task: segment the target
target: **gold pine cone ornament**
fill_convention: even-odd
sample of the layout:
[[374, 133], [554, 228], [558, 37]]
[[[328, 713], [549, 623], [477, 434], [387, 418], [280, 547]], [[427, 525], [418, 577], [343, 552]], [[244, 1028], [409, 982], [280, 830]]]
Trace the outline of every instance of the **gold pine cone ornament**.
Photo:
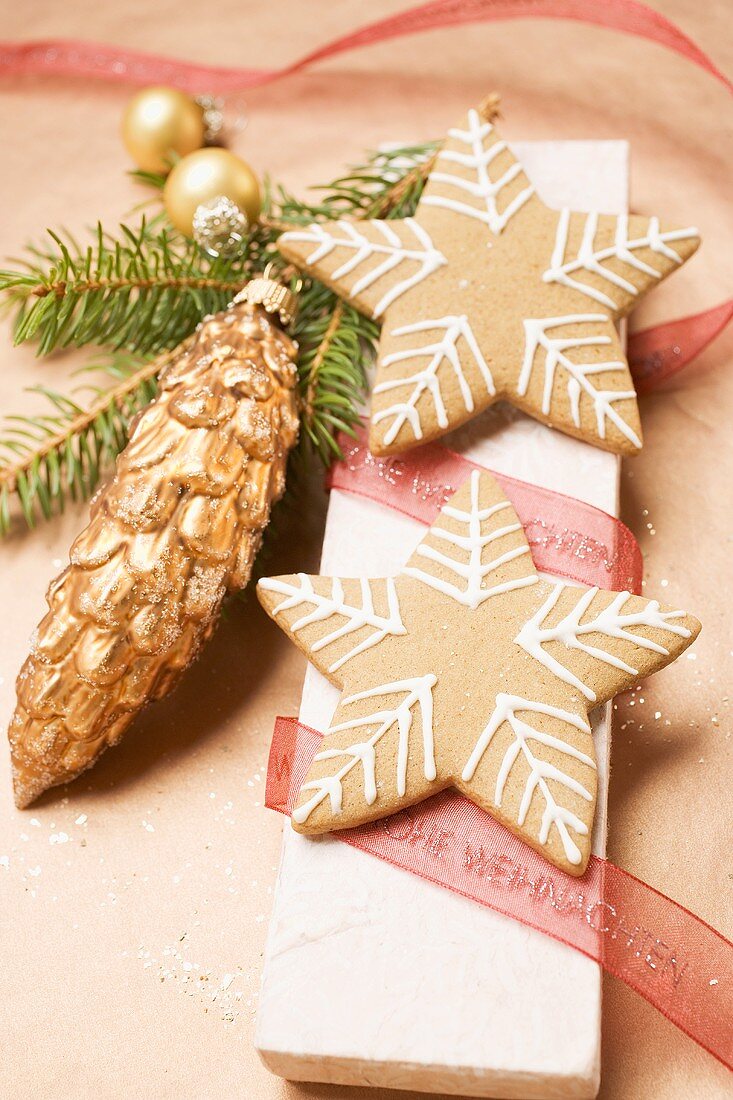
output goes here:
[[247, 585], [272, 505], [283, 493], [287, 458], [298, 432], [296, 346], [278, 324], [291, 318], [294, 300], [285, 287], [265, 278], [251, 281], [229, 309], [205, 319], [190, 338], [171, 355], [161, 375], [159, 395], [140, 416], [109, 484], [92, 501], [89, 523], [71, 547], [69, 567], [49, 586], [49, 611], [34, 634], [31, 651], [17, 680], [17, 707], [9, 729], [16, 805], [24, 808], [49, 787], [68, 782], [90, 767], [106, 748], [117, 743], [138, 710], [167, 693], [213, 632], [224, 595]]

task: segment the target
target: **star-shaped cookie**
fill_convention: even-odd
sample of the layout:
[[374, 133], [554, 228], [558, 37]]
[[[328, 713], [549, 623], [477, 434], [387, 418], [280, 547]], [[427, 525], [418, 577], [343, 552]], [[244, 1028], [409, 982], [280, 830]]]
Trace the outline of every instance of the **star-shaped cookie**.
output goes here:
[[494, 128], [495, 97], [451, 129], [434, 163], [414, 217], [403, 219], [323, 222], [283, 233], [278, 242], [281, 253], [382, 324], [371, 417], [370, 448], [377, 455], [395, 454], [444, 434], [503, 398], [544, 423], [616, 453], [635, 453], [641, 446], [641, 430], [634, 386], [614, 323], [629, 312], [643, 294], [687, 259], [699, 245], [698, 230], [666, 228], [657, 218], [550, 210], [540, 199], [521, 166]]
[[474, 471], [444, 508], [397, 578], [343, 579], [300, 574], [260, 580], [257, 593], [264, 608], [321, 671], [343, 691], [334, 718], [300, 792], [292, 820], [297, 831], [314, 834], [352, 827], [396, 812], [453, 785], [558, 866], [578, 876], [589, 859], [597, 786], [596, 760], [588, 712], [676, 658], [699, 633], [699, 623], [685, 612], [661, 608], [656, 600], [544, 580], [536, 572], [525, 535], [514, 510], [491, 475]]

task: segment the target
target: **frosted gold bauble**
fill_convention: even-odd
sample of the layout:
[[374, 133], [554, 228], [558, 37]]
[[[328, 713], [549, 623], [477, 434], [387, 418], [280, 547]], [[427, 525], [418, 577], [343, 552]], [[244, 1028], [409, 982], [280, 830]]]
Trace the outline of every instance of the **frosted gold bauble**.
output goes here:
[[180, 231], [189, 236], [193, 234], [193, 219], [197, 207], [220, 196], [227, 198], [242, 210], [251, 224], [259, 217], [261, 206], [259, 182], [253, 171], [243, 160], [226, 150], [219, 148], [206, 148], [193, 153], [181, 160], [169, 174], [164, 190], [164, 202], [169, 218]]
[[125, 110], [122, 121], [122, 135], [125, 147], [136, 164], [142, 170], [159, 173], [168, 171], [172, 157], [184, 157], [203, 146], [205, 132], [204, 109], [190, 97], [175, 89], [163, 86], [154, 86], [142, 90], [134, 96]]

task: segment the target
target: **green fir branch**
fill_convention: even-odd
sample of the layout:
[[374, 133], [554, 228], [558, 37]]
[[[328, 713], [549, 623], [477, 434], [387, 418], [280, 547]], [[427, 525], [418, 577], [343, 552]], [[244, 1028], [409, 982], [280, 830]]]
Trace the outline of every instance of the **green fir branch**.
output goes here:
[[[90, 495], [104, 469], [125, 446], [131, 418], [153, 398], [160, 362], [144, 358], [175, 347], [190, 334], [204, 315], [226, 307], [238, 289], [268, 264], [299, 290], [300, 308], [292, 330], [300, 345], [299, 368], [302, 425], [300, 453], [317, 455], [326, 465], [339, 455], [338, 434], [354, 434], [366, 392], [366, 366], [373, 358], [378, 332], [377, 326], [312, 278], [301, 279], [276, 251], [277, 236], [286, 226], [339, 217], [404, 217], [414, 213], [437, 146], [433, 143], [380, 151], [327, 186], [313, 189], [318, 196], [300, 199], [266, 179], [262, 219], [252, 230], [241, 253], [232, 259], [212, 259], [170, 225], [162, 212], [132, 228], [122, 224], [114, 235], [98, 225], [90, 243], [82, 244], [67, 231], [51, 232], [43, 243], [26, 247], [26, 255], [0, 274], [0, 292], [5, 291], [5, 304], [15, 312], [15, 343], [34, 340], [40, 357], [60, 348], [94, 345], [107, 350], [102, 369], [113, 383], [108, 388], [93, 388], [89, 406], [44, 387], [34, 387], [46, 402], [46, 411], [33, 417], [8, 417], [0, 441], [0, 535], [8, 532], [14, 496], [28, 525], [62, 510], [65, 499]], [[135, 173], [139, 181], [159, 190], [164, 177]]]
[[126, 444], [131, 420], [150, 403], [156, 392], [156, 377], [163, 364], [162, 358], [146, 361], [118, 354], [103, 363], [95, 363], [83, 371], [104, 372], [114, 383], [107, 388], [89, 383], [83, 388], [92, 392], [92, 401], [85, 406], [68, 396], [40, 384], [29, 389], [44, 398], [45, 410], [34, 415], [15, 415], [6, 417], [0, 437], [0, 535], [7, 534], [11, 526], [11, 500], [15, 496], [27, 525], [32, 528], [40, 516], [48, 518], [63, 511], [67, 496], [73, 500], [87, 498], [98, 485], [101, 475]]
[[300, 380], [302, 444], [313, 449], [326, 465], [342, 455], [336, 437], [343, 432], [353, 437], [355, 427], [360, 421], [360, 410], [366, 394], [366, 378], [364, 359], [370, 359], [376, 345], [378, 326], [374, 321], [364, 317], [319, 283], [313, 282], [301, 292], [301, 307], [293, 330], [300, 347], [298, 367]]
[[435, 142], [419, 145], [404, 146], [370, 154], [365, 164], [354, 168], [346, 175], [326, 185], [314, 186], [311, 190], [321, 193], [320, 200], [306, 201], [294, 196], [282, 186], [272, 188], [272, 206], [285, 223], [302, 225], [312, 221], [336, 219], [341, 217], [366, 218], [401, 218], [414, 214], [437, 147]]
[[203, 314], [224, 308], [241, 284], [241, 274], [231, 260], [204, 257], [195, 244], [169, 227], [161, 228], [143, 219], [137, 229], [122, 225], [116, 237], [110, 237], [99, 225], [93, 243], [83, 247], [67, 235], [48, 230], [49, 243], [32, 249], [20, 269], [0, 271], [0, 291], [9, 291], [19, 306], [14, 328], [15, 344], [34, 339], [41, 357], [58, 348], [94, 344], [148, 354], [174, 345], [190, 333]]

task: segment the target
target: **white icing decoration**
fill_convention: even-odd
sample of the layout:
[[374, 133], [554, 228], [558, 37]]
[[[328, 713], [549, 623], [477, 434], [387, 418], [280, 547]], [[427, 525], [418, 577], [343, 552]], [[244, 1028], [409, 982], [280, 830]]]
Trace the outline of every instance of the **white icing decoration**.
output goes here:
[[607, 293], [570, 277], [574, 272], [583, 271], [598, 276], [607, 282], [633, 296], [638, 295], [639, 289], [630, 281], [602, 264], [613, 257], [656, 280], [664, 273], [633, 255], [635, 250], [647, 248], [677, 264], [682, 263], [681, 256], [666, 243], [698, 237], [698, 231], [693, 227], [660, 233], [658, 218], [649, 219], [646, 236], [629, 240], [627, 215], [618, 216], [614, 245], [595, 250], [595, 239], [598, 222], [598, 213], [589, 213], [586, 218], [581, 242], [576, 258], [566, 260], [566, 252], [571, 212], [566, 208], [560, 212], [554, 248], [549, 267], [542, 276], [545, 282], [555, 282], [578, 291], [612, 309], [617, 308], [617, 303]]
[[[558, 582], [536, 614], [523, 626], [514, 641], [561, 680], [581, 691], [589, 701], [595, 702], [597, 697], [593, 690], [547, 651], [544, 647], [549, 642], [559, 641], [569, 649], [575, 649], [634, 676], [638, 675], [638, 670], [614, 654], [581, 641], [582, 636], [593, 633], [630, 642], [644, 649], [668, 656], [669, 652], [665, 647], [645, 637], [631, 632], [631, 628], [644, 626], [671, 633], [687, 639], [691, 633], [686, 627], [671, 625], [671, 620], [684, 617], [683, 611], [661, 612], [657, 600], [646, 601], [643, 607], [637, 611], [623, 614], [623, 610], [630, 597], [628, 592], [617, 593], [610, 603], [587, 622], [580, 622], [600, 589], [592, 588], [582, 591]], [[577, 602], [557, 624], [549, 628], [541, 626], [556, 605], [564, 589], [569, 587], [573, 591], [581, 591]]]
[[497, 540], [522, 530], [518, 522], [492, 530], [484, 527], [494, 515], [511, 506], [507, 499], [482, 510], [479, 505], [480, 471], [474, 470], [471, 475], [470, 492], [471, 501], [469, 513], [447, 504], [440, 513], [467, 525], [468, 535], [459, 535], [437, 526], [431, 527], [428, 535], [446, 542], [462, 551], [467, 560], [461, 561], [446, 555], [426, 543], [421, 543], [417, 550], [418, 554], [445, 567], [466, 582], [464, 588], [412, 566], [405, 566], [402, 572], [445, 594], [468, 608], [475, 609], [492, 596], [536, 583], [538, 578], [534, 570], [526, 576], [487, 586], [486, 577], [504, 564], [530, 552], [528, 544], [522, 539], [522, 544], [502, 554], [487, 563], [482, 562], [483, 548]]
[[537, 757], [530, 746], [531, 741], [555, 750], [584, 764], [595, 770], [595, 764], [592, 758], [561, 739], [536, 729], [518, 716], [521, 711], [543, 714], [566, 723], [588, 734], [591, 732], [588, 723], [577, 715], [545, 703], [532, 701], [505, 693], [496, 695], [495, 710], [479, 738], [462, 774], [463, 782], [470, 782], [495, 733], [504, 722], [508, 723], [515, 737], [507, 749], [497, 776], [494, 801], [500, 808], [507, 780], [520, 753], [530, 769], [517, 817], [517, 825], [523, 828], [535, 790], [539, 790], [545, 802], [545, 806], [538, 838], [542, 845], [546, 845], [552, 825], [557, 828], [568, 861], [574, 865], [580, 864], [583, 856], [568, 832], [568, 825], [581, 835], [587, 835], [588, 827], [576, 814], [558, 804], [547, 782], [551, 780], [565, 787], [590, 802], [593, 796], [583, 785], [554, 765]]
[[358, 221], [338, 220], [331, 231], [328, 227], [315, 223], [303, 231], [287, 231], [280, 240], [314, 242], [318, 246], [305, 260], [307, 265], [314, 266], [335, 249], [340, 248], [351, 250], [354, 254], [330, 275], [330, 281], [338, 283], [374, 256], [385, 256], [383, 260], [360, 277], [348, 291], [348, 297], [357, 296], [404, 262], [411, 261], [418, 265], [417, 271], [397, 282], [384, 294], [373, 310], [374, 317], [379, 317], [392, 302], [433, 273], [439, 267], [447, 263], [445, 256], [434, 246], [428, 233], [415, 219], [408, 217], [394, 224], [403, 227], [415, 238], [416, 246], [412, 248], [402, 241], [395, 227], [388, 222], [374, 219], [364, 223], [378, 231], [384, 239], [384, 243], [373, 241], [360, 230]]
[[452, 163], [475, 172], [475, 179], [470, 180], [457, 173], [435, 169], [430, 173], [430, 181], [445, 184], [455, 188], [472, 201], [462, 201], [441, 195], [428, 194], [423, 197], [422, 204], [446, 209], [479, 220], [488, 226], [493, 233], [500, 234], [514, 214], [525, 204], [534, 192], [534, 188], [529, 184], [509, 202], [505, 209], [500, 213], [497, 206], [497, 199], [502, 189], [523, 173], [522, 165], [515, 161], [497, 180], [492, 181], [488, 170], [491, 163], [509, 147], [502, 139], [485, 148], [484, 141], [493, 131], [491, 124], [482, 120], [476, 110], [469, 110], [468, 115], [468, 130], [449, 129], [449, 137], [470, 148], [471, 152], [466, 153], [444, 148], [438, 154], [438, 164]]
[[283, 594], [286, 598], [272, 610], [274, 616], [303, 604], [312, 605], [313, 610], [291, 624], [288, 629], [294, 634], [312, 624], [325, 621], [334, 616], [343, 616], [347, 621], [308, 647], [313, 653], [318, 652], [341, 639], [366, 627], [370, 627], [374, 631], [328, 667], [332, 674], [353, 657], [378, 644], [387, 636], [403, 635], [408, 632], [401, 619], [398, 597], [394, 581], [391, 577], [385, 580], [388, 609], [388, 615], [379, 615], [375, 611], [370, 579], [360, 578], [361, 607], [348, 603], [345, 598], [342, 581], [338, 578], [332, 578], [330, 595], [320, 595], [315, 591], [310, 577], [302, 573], [298, 573], [299, 586], [274, 578], [264, 578], [259, 583], [261, 588]]
[[434, 404], [438, 424], [443, 429], [449, 428], [449, 420], [442, 395], [439, 373], [440, 368], [445, 361], [452, 366], [466, 410], [470, 412], [474, 411], [474, 399], [461, 364], [457, 349], [458, 339], [463, 338], [483, 379], [488, 393], [493, 395], [495, 391], [492, 375], [478, 345], [467, 317], [460, 315], [422, 321], [397, 328], [390, 334], [397, 337], [434, 330], [443, 331], [440, 340], [389, 354], [381, 360], [381, 367], [387, 367], [411, 359], [428, 358], [429, 362], [423, 369], [407, 377], [381, 382], [374, 387], [374, 395], [413, 386], [408, 401], [399, 402], [374, 414], [372, 418], [374, 424], [392, 416], [393, 421], [384, 438], [385, 445], [391, 444], [405, 423], [409, 422], [415, 439], [420, 440], [423, 436], [421, 421], [417, 406], [425, 391], [429, 392]]
[[592, 375], [618, 370], [627, 371], [627, 364], [618, 360], [584, 364], [573, 362], [565, 353], [571, 349], [602, 346], [611, 343], [610, 336], [600, 334], [562, 338], [548, 334], [550, 330], [573, 324], [610, 323], [609, 318], [602, 314], [573, 314], [568, 316], [524, 320], [525, 348], [522, 366], [516, 389], [520, 397], [527, 394], [537, 351], [541, 348], [545, 354], [542, 411], [546, 416], [550, 413], [556, 369], [559, 364], [568, 374], [567, 389], [572, 418], [576, 427], [580, 427], [580, 397], [583, 392], [593, 402], [599, 439], [606, 439], [606, 423], [609, 419], [623, 435], [636, 447], [641, 447], [640, 439], [615, 408], [616, 402], [637, 397], [633, 389], [617, 391], [597, 389], [591, 380]]
[[399, 796], [405, 795], [410, 734], [413, 720], [413, 708], [419, 705], [421, 714], [424, 772], [425, 779], [432, 782], [436, 777], [432, 690], [437, 681], [436, 675], [428, 674], [423, 676], [390, 683], [356, 693], [342, 699], [342, 707], [372, 697], [404, 694], [403, 700], [393, 709], [382, 710], [332, 726], [325, 736], [344, 730], [361, 729], [378, 724], [376, 731], [367, 739], [343, 748], [325, 749], [315, 755], [315, 760], [337, 759], [346, 756], [347, 761], [336, 774], [302, 784], [301, 791], [314, 790], [314, 794], [307, 802], [293, 811], [292, 818], [299, 824], [305, 822], [315, 808], [329, 797], [332, 814], [338, 815], [342, 811], [343, 779], [358, 763], [362, 766], [365, 801], [371, 806], [377, 799], [376, 776], [376, 746], [383, 736], [396, 725], [398, 730], [397, 789]]

